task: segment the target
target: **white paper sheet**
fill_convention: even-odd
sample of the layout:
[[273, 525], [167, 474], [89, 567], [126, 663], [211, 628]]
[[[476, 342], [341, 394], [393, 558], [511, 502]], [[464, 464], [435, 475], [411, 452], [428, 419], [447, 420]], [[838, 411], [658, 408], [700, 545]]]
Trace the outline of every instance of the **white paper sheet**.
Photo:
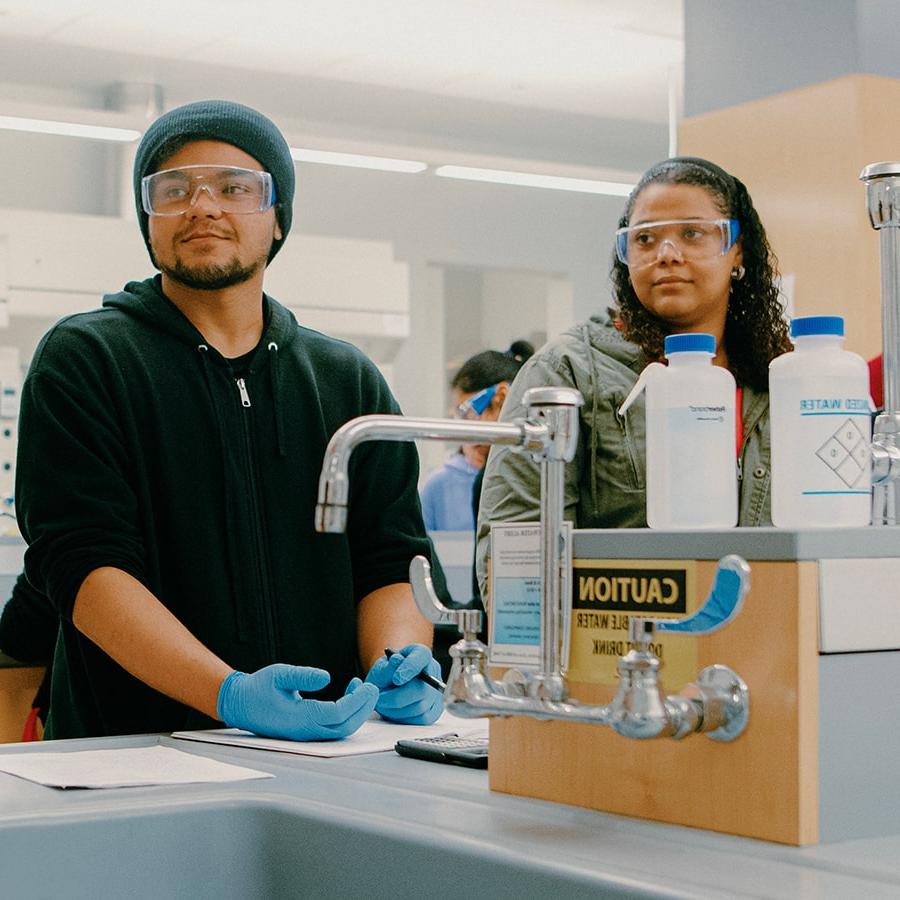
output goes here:
[[268, 738], [237, 729], [221, 729], [177, 732], [172, 734], [174, 738], [323, 757], [336, 757], [392, 750], [398, 739], [432, 737], [456, 733], [461, 737], [488, 737], [488, 720], [483, 718], [475, 719], [464, 719], [452, 716], [445, 712], [432, 726], [403, 725], [387, 722], [378, 717], [367, 720], [358, 731], [346, 738], [336, 741], [317, 741], [305, 742]]
[[63, 752], [8, 753], [0, 754], [0, 771], [48, 786], [62, 788], [113, 788], [120, 787], [233, 781], [275, 777], [268, 773], [209, 759], [172, 748], [157, 745], [149, 747]]

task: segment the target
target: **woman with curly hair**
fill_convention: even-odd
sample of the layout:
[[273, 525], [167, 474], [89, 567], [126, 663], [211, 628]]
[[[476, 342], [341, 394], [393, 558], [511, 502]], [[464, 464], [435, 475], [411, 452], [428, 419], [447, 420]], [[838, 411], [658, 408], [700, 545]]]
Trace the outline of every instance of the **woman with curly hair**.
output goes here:
[[[644, 404], [641, 398], [622, 416], [617, 411], [648, 363], [662, 360], [665, 335], [682, 332], [707, 332], [716, 338], [715, 364], [729, 368], [737, 383], [738, 432], [736, 436], [740, 525], [770, 525], [769, 464], [768, 363], [791, 347], [778, 291], [776, 261], [745, 185], [711, 161], [685, 156], [665, 160], [648, 169], [630, 195], [616, 235], [616, 254], [613, 261], [614, 306], [545, 346], [523, 367], [511, 388], [500, 420], [523, 416], [522, 396], [529, 387], [545, 385], [573, 386], [584, 395], [578, 451], [566, 472], [566, 517], [579, 528], [646, 527]], [[483, 568], [490, 521], [534, 520], [539, 506], [539, 470], [528, 456], [495, 446], [485, 472], [479, 520], [479, 559]]]

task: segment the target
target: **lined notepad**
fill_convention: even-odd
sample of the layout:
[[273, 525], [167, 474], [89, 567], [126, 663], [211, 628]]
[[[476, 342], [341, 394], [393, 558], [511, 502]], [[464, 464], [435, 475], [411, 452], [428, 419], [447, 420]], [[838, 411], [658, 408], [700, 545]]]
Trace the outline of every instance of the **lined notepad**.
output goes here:
[[435, 724], [428, 726], [402, 725], [388, 722], [378, 717], [368, 719], [356, 733], [337, 741], [296, 741], [268, 738], [237, 729], [221, 729], [174, 732], [172, 738], [284, 752], [321, 757], [337, 757], [388, 751], [393, 749], [397, 739], [432, 737], [454, 734], [464, 737], [488, 737], [488, 719], [464, 719], [452, 716], [444, 712]]

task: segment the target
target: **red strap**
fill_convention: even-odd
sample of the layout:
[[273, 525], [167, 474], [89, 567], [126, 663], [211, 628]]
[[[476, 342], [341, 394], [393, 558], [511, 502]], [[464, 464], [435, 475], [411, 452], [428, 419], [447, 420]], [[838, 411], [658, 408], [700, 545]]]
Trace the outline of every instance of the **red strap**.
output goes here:
[[870, 391], [876, 407], [880, 409], [883, 405], [883, 356], [880, 354], [868, 362], [869, 373], [870, 377]]
[[22, 742], [31, 742], [40, 740], [37, 729], [38, 716], [40, 711], [38, 707], [34, 707], [30, 711], [26, 721], [22, 737]]
[[742, 387], [738, 386], [736, 389], [736, 414], [735, 418], [736, 422], [736, 448], [738, 457], [740, 457], [744, 434], [742, 415]]

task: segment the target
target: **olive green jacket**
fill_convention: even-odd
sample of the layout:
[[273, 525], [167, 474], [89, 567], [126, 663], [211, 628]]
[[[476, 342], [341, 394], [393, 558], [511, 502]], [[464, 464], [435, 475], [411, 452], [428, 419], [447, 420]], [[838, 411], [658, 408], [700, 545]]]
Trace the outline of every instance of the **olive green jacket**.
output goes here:
[[[525, 416], [522, 398], [528, 388], [547, 385], [573, 387], [583, 395], [578, 446], [574, 460], [565, 468], [565, 518], [579, 528], [646, 527], [645, 462], [645, 408], [642, 394], [622, 416], [617, 412], [649, 360], [638, 346], [627, 342], [607, 318], [595, 316], [546, 345], [525, 364], [515, 379], [502, 409], [502, 422]], [[484, 596], [490, 522], [537, 520], [540, 492], [539, 466], [528, 456], [498, 445], [491, 450], [484, 477], [478, 523], [477, 567]], [[770, 448], [768, 394], [743, 387], [743, 442], [738, 462], [739, 490], [739, 526], [770, 525]]]

